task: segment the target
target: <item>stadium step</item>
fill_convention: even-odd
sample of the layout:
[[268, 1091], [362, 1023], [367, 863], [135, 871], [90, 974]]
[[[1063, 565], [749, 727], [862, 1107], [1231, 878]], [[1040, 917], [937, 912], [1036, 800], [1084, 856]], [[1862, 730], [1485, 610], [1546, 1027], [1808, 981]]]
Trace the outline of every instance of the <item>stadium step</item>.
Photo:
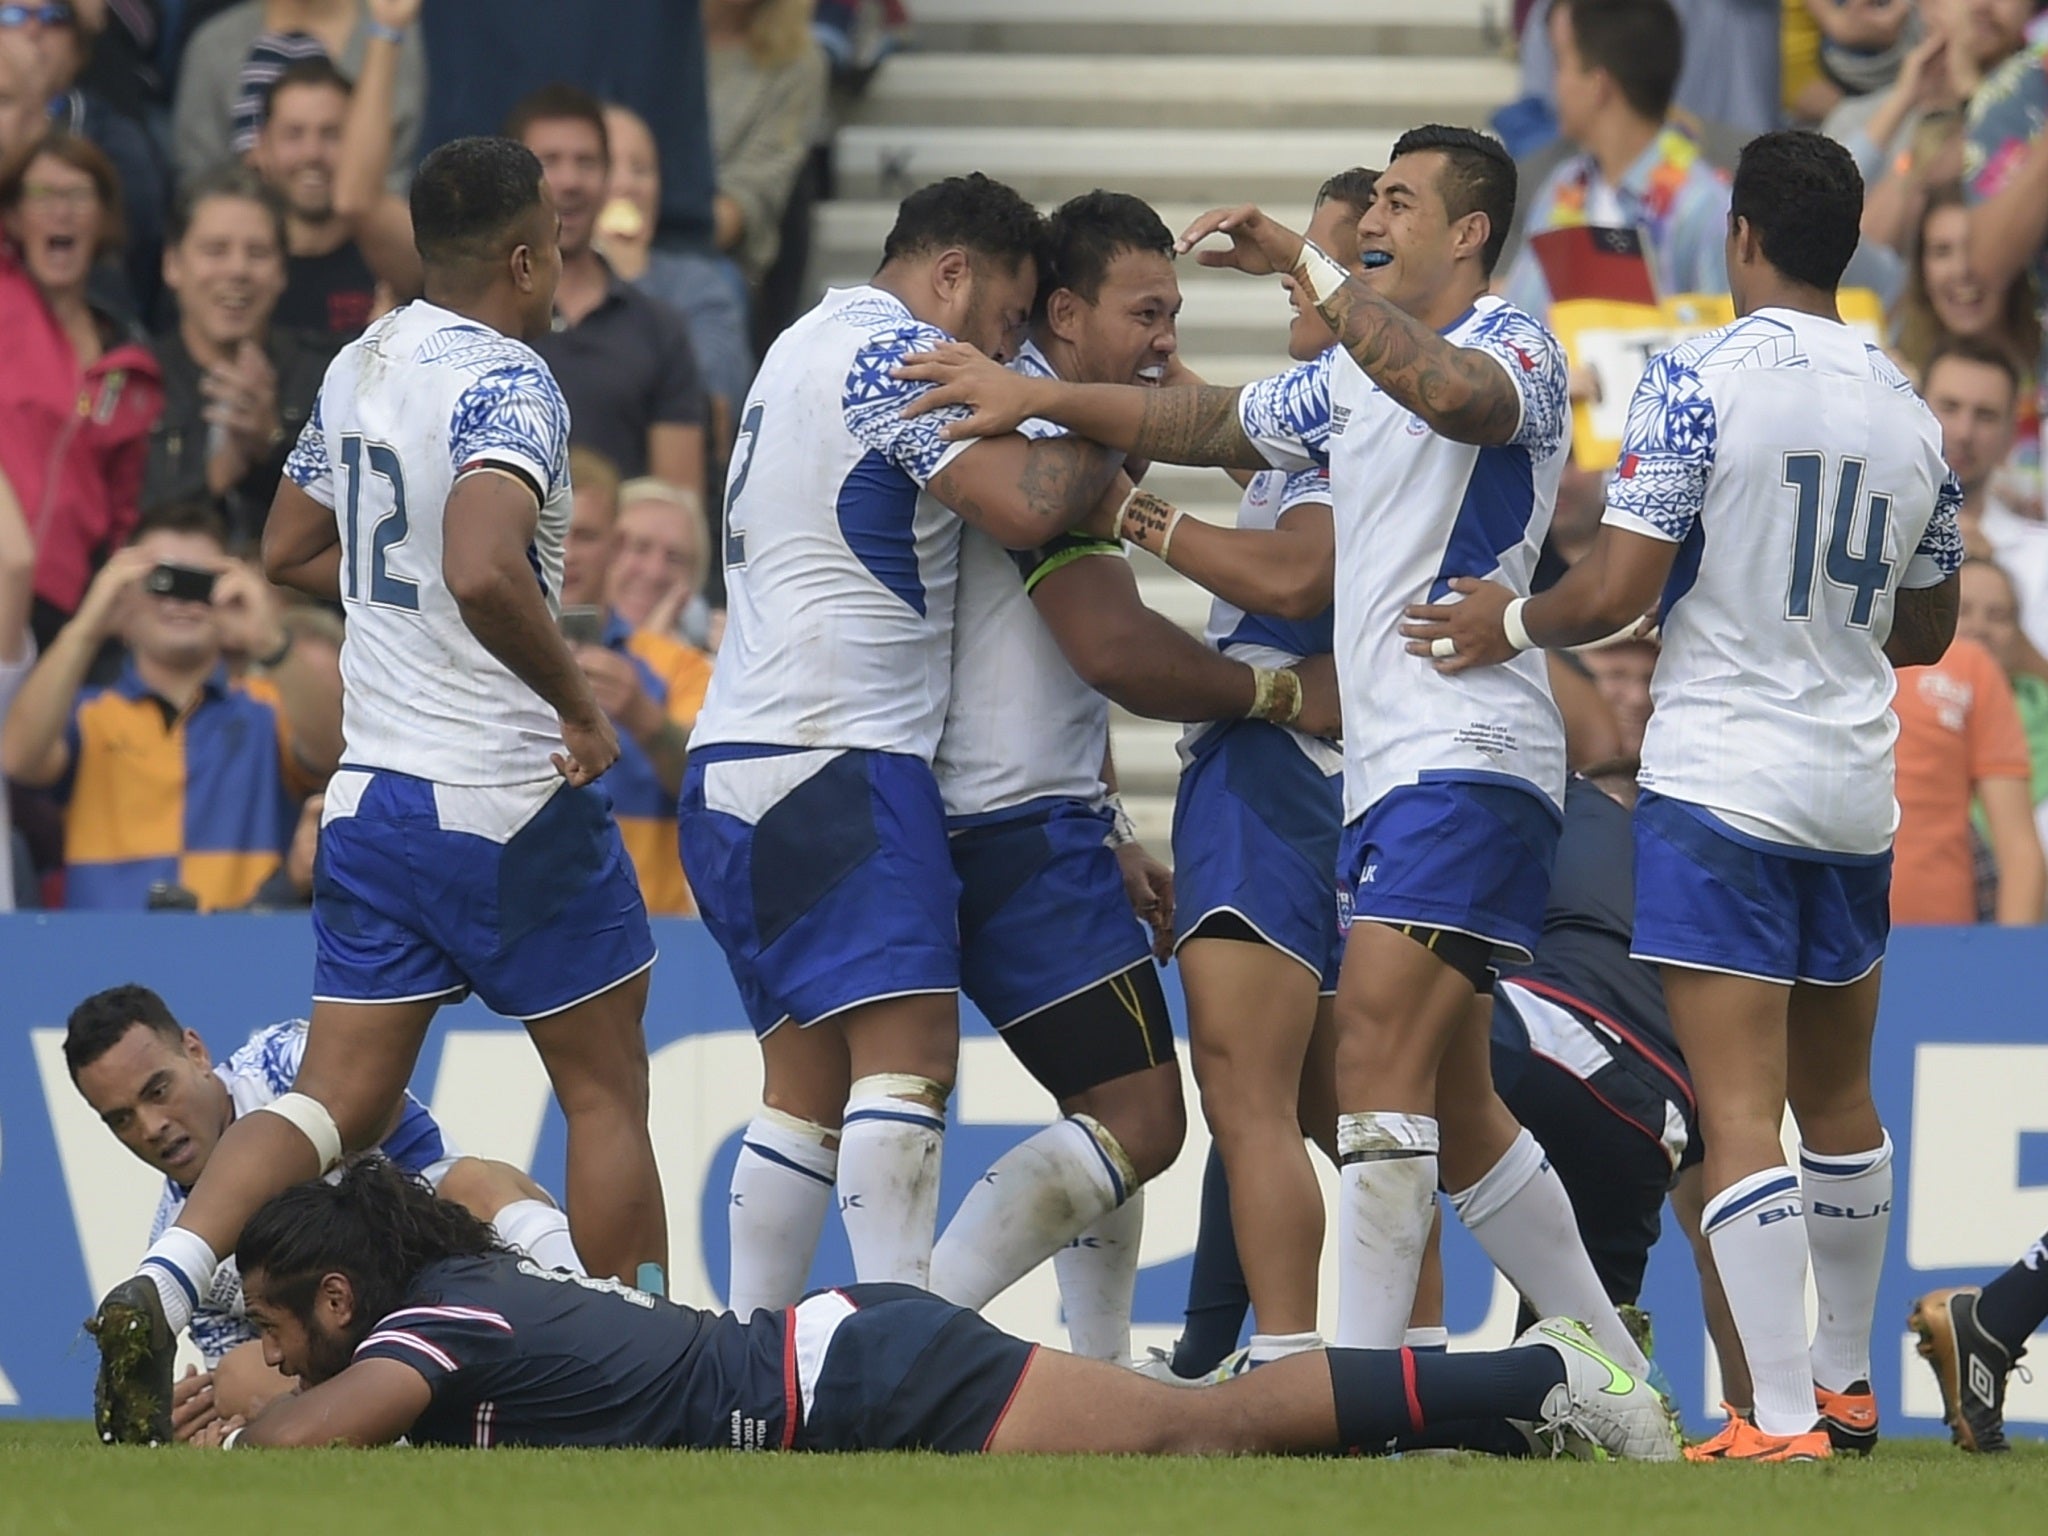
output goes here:
[[[1501, 41], [1508, 0], [971, 0], [915, 0], [916, 50], [888, 60], [835, 138], [835, 198], [818, 209], [811, 278], [819, 288], [867, 281], [903, 194], [942, 176], [978, 170], [1008, 182], [1045, 208], [1095, 187], [1144, 196], [1176, 233], [1207, 207], [1253, 200], [1298, 224], [1323, 178], [1352, 165], [1382, 165], [1401, 129], [1428, 120], [1480, 124], [1515, 91]], [[1284, 367], [1288, 305], [1279, 284], [1181, 262], [1181, 346], [1190, 367], [1217, 384], [1240, 384]], [[1155, 853], [1166, 855], [1180, 728], [1116, 712], [1113, 744], [1128, 807]], [[1238, 493], [1222, 473], [1157, 466], [1146, 484], [1199, 517], [1227, 524], [1234, 516]], [[1146, 602], [1196, 634], [1205, 624], [1211, 599], [1146, 554], [1131, 556]]]
[[1094, 56], [1043, 54], [1008, 56], [919, 52], [892, 59], [859, 105], [851, 121], [864, 125], [931, 126], [998, 124], [1019, 127], [1154, 127], [1195, 113], [1207, 129], [1401, 129], [1427, 117], [1479, 122], [1514, 91], [1514, 69], [1501, 59]]
[[1512, 0], [1024, 0], [918, 0], [913, 9], [922, 47], [1001, 53], [1292, 55], [1327, 57], [1470, 56], [1497, 53]]

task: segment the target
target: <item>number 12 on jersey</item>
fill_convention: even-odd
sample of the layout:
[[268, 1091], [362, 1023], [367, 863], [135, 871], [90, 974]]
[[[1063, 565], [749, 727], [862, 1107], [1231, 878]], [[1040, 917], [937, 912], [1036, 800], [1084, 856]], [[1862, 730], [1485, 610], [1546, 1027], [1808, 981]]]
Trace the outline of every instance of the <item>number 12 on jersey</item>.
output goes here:
[[[1817, 575], [1823, 571], [1828, 583], [1853, 593], [1847, 622], [1852, 628], [1869, 629], [1877, 599], [1888, 588], [1895, 567], [1885, 556], [1892, 502], [1890, 495], [1864, 491], [1865, 461], [1854, 457], [1841, 460], [1830, 502], [1826, 458], [1817, 452], [1785, 454], [1782, 483], [1795, 491], [1795, 522], [1786, 618], [1800, 623], [1813, 619]], [[1859, 502], [1863, 504], [1861, 536], [1857, 542]]]
[[[356, 434], [342, 438], [342, 464], [347, 476], [343, 561], [343, 597], [354, 600], [363, 594], [358, 570], [365, 560], [363, 533], [368, 532], [368, 602], [414, 612], [420, 608], [417, 584], [388, 573], [387, 552], [405, 541], [409, 528], [403, 467], [395, 451], [384, 444], [366, 441]], [[365, 507], [364, 467], [366, 460], [370, 474], [390, 487], [389, 507], [379, 510], [373, 488], [371, 506]]]

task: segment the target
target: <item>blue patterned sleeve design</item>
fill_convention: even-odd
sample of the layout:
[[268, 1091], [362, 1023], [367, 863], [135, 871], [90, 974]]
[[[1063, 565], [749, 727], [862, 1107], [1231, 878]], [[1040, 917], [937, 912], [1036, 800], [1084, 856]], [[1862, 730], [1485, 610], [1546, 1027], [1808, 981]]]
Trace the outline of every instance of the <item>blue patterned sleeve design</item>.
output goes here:
[[464, 392], [455, 406], [449, 434], [451, 460], [456, 473], [483, 466], [503, 467], [528, 480], [543, 503], [566, 478], [570, 420], [568, 407], [553, 376], [536, 356], [503, 363], [481, 374]]
[[1604, 521], [1631, 531], [1675, 542], [1684, 540], [1698, 521], [1713, 466], [1717, 443], [1717, 423], [1713, 402], [1694, 370], [1670, 351], [1653, 359], [1639, 384], [1629, 410], [1619, 463], [1609, 487]]
[[896, 379], [892, 372], [907, 353], [929, 349], [952, 338], [932, 327], [906, 325], [873, 336], [854, 358], [843, 386], [842, 407], [845, 426], [860, 443], [885, 458], [923, 488], [949, 458], [969, 444], [943, 441], [939, 435], [942, 425], [967, 419], [971, 413], [964, 407], [947, 408], [911, 419], [902, 417], [903, 408], [936, 386], [924, 382]]
[[1546, 459], [1570, 441], [1571, 424], [1567, 361], [1558, 340], [1535, 318], [1510, 304], [1501, 304], [1490, 309], [1460, 345], [1487, 353], [1501, 364], [1521, 397], [1523, 417], [1509, 445], [1523, 447], [1536, 459]]
[[332, 470], [325, 434], [322, 403], [322, 395], [316, 395], [312, 410], [286, 463], [285, 474], [315, 501], [331, 509], [335, 502]]
[[304, 1019], [292, 1019], [255, 1031], [227, 1062], [227, 1075], [259, 1083], [272, 1097], [290, 1092], [304, 1054], [308, 1024]]
[[1283, 513], [1295, 506], [1306, 503], [1330, 504], [1331, 500], [1328, 470], [1320, 468], [1293, 471], [1287, 475], [1280, 498], [1279, 510]]
[[257, 1331], [242, 1317], [209, 1304], [195, 1313], [189, 1325], [189, 1333], [208, 1370], [217, 1368], [222, 1358], [237, 1347], [258, 1337]]
[[1239, 392], [1238, 409], [1240, 424], [1248, 439], [1274, 467], [1292, 471], [1327, 468], [1332, 423], [1331, 374], [1336, 353], [1333, 347], [1311, 361], [1300, 363], [1282, 373], [1249, 383]]
[[1948, 472], [1938, 493], [1934, 511], [1901, 579], [1903, 588], [1918, 589], [1936, 586], [1959, 570], [1964, 560], [1964, 546], [1959, 524], [1959, 515], [1964, 499], [1962, 488], [1954, 472]]

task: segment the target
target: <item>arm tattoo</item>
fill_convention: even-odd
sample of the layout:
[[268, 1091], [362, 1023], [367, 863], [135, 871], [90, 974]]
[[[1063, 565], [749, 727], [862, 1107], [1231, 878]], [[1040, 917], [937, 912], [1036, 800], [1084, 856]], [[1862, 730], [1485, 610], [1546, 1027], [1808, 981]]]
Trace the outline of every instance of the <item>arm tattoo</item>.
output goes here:
[[[1456, 346], [1351, 277], [1316, 307], [1359, 367], [1390, 396], [1449, 438], [1475, 444], [1502, 444], [1515, 434], [1522, 415], [1522, 400], [1502, 366], [1483, 353]], [[1306, 269], [1297, 267], [1297, 282], [1308, 283]]]
[[1154, 388], [1147, 393], [1132, 453], [1141, 458], [1178, 464], [1257, 469], [1268, 468], [1266, 457], [1246, 438], [1238, 413], [1239, 389], [1204, 385]]
[[1940, 660], [1954, 636], [1958, 617], [1960, 585], [1957, 577], [1951, 576], [1933, 588], [1900, 590], [1897, 594], [1891, 631], [1883, 648], [1887, 657], [1895, 666], [1930, 665]]
[[1019, 493], [1029, 514], [1047, 523], [1047, 535], [1061, 531], [1086, 517], [1104, 493], [1121, 464], [1123, 456], [1081, 437], [1066, 436], [1029, 441], [1019, 482]]

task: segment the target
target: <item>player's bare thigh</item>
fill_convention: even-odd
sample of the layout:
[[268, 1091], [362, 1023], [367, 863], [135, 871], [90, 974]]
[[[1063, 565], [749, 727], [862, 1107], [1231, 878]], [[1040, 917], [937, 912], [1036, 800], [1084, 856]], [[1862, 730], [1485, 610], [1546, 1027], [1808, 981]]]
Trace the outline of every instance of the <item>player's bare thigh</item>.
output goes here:
[[772, 1109], [832, 1130], [840, 1128], [852, 1080], [847, 1042], [836, 1020], [827, 1020], [806, 1028], [786, 1020], [759, 1040], [763, 1061], [763, 1104]]
[[1844, 1155], [1871, 1150], [1882, 1142], [1883, 1130], [1870, 1092], [1870, 1066], [1881, 984], [1881, 966], [1847, 986], [1794, 985], [1789, 1001], [1787, 1043], [1787, 1094], [1805, 1146], [1816, 1153]]
[[1428, 1115], [1436, 1113], [1438, 1067], [1454, 1031], [1467, 1015], [1474, 993], [1472, 982], [1398, 927], [1371, 921], [1354, 922], [1347, 940], [1335, 1003], [1337, 1032], [1335, 1074], [1338, 1107], [1343, 1111], [1376, 1110]]

